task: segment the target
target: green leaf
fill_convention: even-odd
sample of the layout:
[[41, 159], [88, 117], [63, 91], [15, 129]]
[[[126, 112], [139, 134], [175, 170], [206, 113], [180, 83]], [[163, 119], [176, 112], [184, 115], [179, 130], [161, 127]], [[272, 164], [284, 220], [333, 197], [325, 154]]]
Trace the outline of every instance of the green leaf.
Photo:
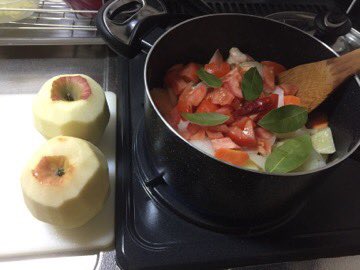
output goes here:
[[290, 172], [301, 166], [307, 159], [311, 153], [312, 149], [311, 137], [307, 134], [293, 139], [286, 140], [281, 146], [276, 147], [267, 159], [265, 165], [265, 171], [272, 173], [285, 173]]
[[219, 78], [214, 75], [207, 72], [206, 72], [204, 68], [200, 68], [197, 72], [198, 77], [207, 85], [210, 87], [217, 88], [221, 87], [222, 86], [222, 82]]
[[263, 117], [258, 123], [262, 127], [272, 132], [279, 133], [286, 133], [295, 131], [302, 127], [306, 124], [308, 117], [308, 113], [306, 109], [302, 107], [294, 105], [288, 105], [272, 110]]
[[186, 119], [192, 123], [203, 126], [214, 126], [222, 124], [226, 122], [229, 118], [229, 116], [217, 113], [182, 113], [182, 117]]
[[261, 94], [263, 90], [263, 87], [262, 78], [258, 71], [256, 67], [251, 67], [244, 75], [242, 81], [242, 91], [243, 95], [246, 100], [251, 101], [257, 99]]

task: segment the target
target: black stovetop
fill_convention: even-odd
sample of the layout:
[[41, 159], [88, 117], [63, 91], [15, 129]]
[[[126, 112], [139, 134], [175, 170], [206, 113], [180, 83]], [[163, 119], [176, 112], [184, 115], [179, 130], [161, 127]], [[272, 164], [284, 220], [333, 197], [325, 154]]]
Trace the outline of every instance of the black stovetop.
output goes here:
[[339, 165], [321, 187], [312, 194], [304, 208], [291, 220], [277, 229], [261, 236], [251, 237], [243, 237], [236, 235], [219, 233], [204, 229], [185, 220], [179, 216], [170, 209], [153, 199], [151, 194], [142, 186], [140, 177], [145, 177], [140, 173], [146, 164], [139, 162], [134, 152], [134, 145], [139, 138], [138, 134], [142, 131], [144, 110], [143, 106], [144, 96], [143, 71], [145, 56], [141, 55], [130, 61], [123, 59], [119, 68], [122, 75], [123, 85], [119, 92], [119, 120], [119, 130], [121, 130], [121, 149], [119, 159], [117, 190], [116, 223], [116, 247], [117, 261], [121, 269], [208, 269], [316, 258], [360, 254], [360, 198], [358, 194], [360, 190], [360, 161], [353, 156]]

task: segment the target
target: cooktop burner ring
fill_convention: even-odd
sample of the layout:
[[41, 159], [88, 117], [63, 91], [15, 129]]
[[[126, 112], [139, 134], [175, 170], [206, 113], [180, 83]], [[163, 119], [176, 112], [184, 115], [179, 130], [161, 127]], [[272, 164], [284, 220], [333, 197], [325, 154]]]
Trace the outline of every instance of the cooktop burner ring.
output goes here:
[[206, 216], [192, 208], [189, 204], [176, 197], [170, 186], [162, 179], [162, 174], [156, 171], [155, 167], [152, 163], [148, 152], [146, 142], [144, 118], [142, 118], [135, 132], [135, 138], [133, 144], [133, 154], [135, 158], [135, 164], [134, 169], [138, 177], [136, 177], [147, 194], [156, 204], [160, 208], [171, 211], [181, 218], [200, 227], [220, 233], [226, 233], [239, 235], [248, 237], [272, 232], [288, 222], [296, 216], [307, 202], [304, 201], [291, 211], [270, 222], [255, 226], [242, 226], [237, 221], [225, 222], [220, 222], [214, 218]]

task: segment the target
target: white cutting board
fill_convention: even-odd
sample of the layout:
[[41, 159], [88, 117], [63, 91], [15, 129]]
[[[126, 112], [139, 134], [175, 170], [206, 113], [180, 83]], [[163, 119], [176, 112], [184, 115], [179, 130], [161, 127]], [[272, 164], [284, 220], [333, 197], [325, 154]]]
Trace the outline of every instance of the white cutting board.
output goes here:
[[33, 126], [32, 113], [32, 102], [34, 95], [0, 95], [0, 225], [0, 259], [16, 257], [51, 254], [60, 254], [69, 253], [73, 255], [86, 251], [97, 251], [108, 247], [114, 243], [115, 171], [116, 143], [116, 95], [111, 92], [105, 92], [111, 114], [109, 123], [99, 146], [107, 158], [110, 172], [110, 195], [102, 211], [88, 223], [81, 228], [73, 229], [59, 229], [35, 219], [27, 209], [23, 200], [20, 184], [20, 177], [22, 169], [37, 147], [46, 141]]

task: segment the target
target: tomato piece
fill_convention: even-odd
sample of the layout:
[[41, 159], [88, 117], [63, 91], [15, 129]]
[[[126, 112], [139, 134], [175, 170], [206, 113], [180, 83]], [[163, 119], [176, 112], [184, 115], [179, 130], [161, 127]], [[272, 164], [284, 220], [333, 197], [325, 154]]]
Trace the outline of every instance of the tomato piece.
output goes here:
[[253, 148], [257, 146], [257, 141], [255, 135], [254, 129], [254, 125], [252, 120], [247, 120], [245, 124], [244, 129], [240, 129], [240, 128], [236, 126], [232, 126], [227, 134], [235, 143], [242, 147], [249, 148]]
[[206, 133], [210, 140], [211, 139], [219, 139], [224, 137], [222, 133], [220, 132], [215, 132], [211, 131], [208, 129], [207, 128]]
[[223, 148], [224, 149], [239, 149], [239, 146], [232, 141], [231, 138], [227, 137], [225, 137], [223, 138], [215, 139], [211, 140], [212, 145], [215, 151], [216, 151]]
[[245, 152], [237, 150], [227, 149], [220, 149], [215, 152], [215, 156], [216, 158], [232, 164], [238, 166], [243, 166], [248, 162], [249, 158], [248, 154]]
[[257, 127], [255, 130], [256, 138], [257, 136], [258, 149], [259, 153], [264, 156], [269, 156], [267, 155], [271, 154], [273, 144], [275, 143], [276, 137], [274, 134], [261, 127]]
[[295, 96], [289, 95], [285, 96], [284, 97], [284, 105], [296, 105], [301, 106], [301, 102], [300, 98]]
[[263, 77], [264, 87], [264, 91], [270, 93], [275, 90], [275, 78], [274, 71], [272, 67], [269, 67], [265, 65], [264, 67], [263, 65]]
[[180, 114], [183, 113], [192, 113], [192, 104], [190, 99], [189, 101], [189, 95], [191, 94], [192, 90], [192, 89], [191, 85], [188, 85], [184, 90], [180, 96], [178, 102], [177, 107]]
[[190, 140], [204, 140], [206, 138], [205, 129], [201, 128], [199, 131], [190, 137]]
[[216, 63], [214, 64], [219, 65], [224, 62], [223, 56], [221, 54], [219, 50], [220, 49], [217, 49], [210, 60], [209, 63]]
[[264, 66], [271, 67], [273, 70], [275, 76], [276, 76], [282, 72], [286, 70], [286, 68], [282, 65], [276, 62], [270, 61], [263, 61], [260, 63]]
[[280, 84], [279, 87], [284, 91], [284, 95], [296, 95], [296, 94], [298, 91], [298, 87], [294, 85], [288, 84]]
[[192, 135], [196, 134], [202, 127], [196, 124], [192, 123], [190, 123], [189, 125], [188, 123], [187, 129], [190, 133]]
[[271, 109], [276, 109], [278, 106], [278, 100], [279, 96], [276, 94], [271, 94], [270, 97], [272, 100], [272, 105]]
[[177, 129], [177, 125], [178, 125], [181, 119], [181, 116], [179, 112], [177, 107], [174, 107], [169, 114], [165, 116], [165, 118], [169, 124], [173, 127]]
[[204, 68], [207, 72], [212, 74], [219, 78], [223, 77], [224, 76], [228, 73], [230, 72], [230, 66], [227, 62], [223, 62], [219, 64], [218, 64], [214, 62], [205, 65]]
[[208, 127], [208, 130], [215, 132], [220, 132], [225, 133], [229, 132], [229, 127], [227, 125], [223, 124], [222, 124], [220, 125], [219, 125]]
[[188, 98], [189, 102], [190, 103], [194, 106], [198, 106], [202, 101], [205, 97], [207, 93], [207, 87], [203, 84], [201, 83], [199, 84], [193, 88], [189, 94]]
[[214, 104], [209, 100], [205, 98], [202, 101], [198, 107], [196, 111], [198, 113], [215, 112], [219, 107], [219, 106]]
[[190, 139], [192, 135], [190, 133], [186, 128], [185, 130], [184, 130], [179, 131], [178, 129], [178, 133], [185, 139], [188, 140]]
[[242, 101], [238, 98], [234, 98], [234, 99], [230, 105], [234, 110], [236, 110], [240, 109], [242, 105]]
[[223, 87], [229, 90], [232, 94], [238, 98], [243, 98], [243, 96], [242, 91], [240, 86], [241, 84], [242, 77], [240, 74], [238, 69], [236, 68], [235, 68], [229, 72], [223, 79]]
[[197, 83], [199, 80], [199, 76], [198, 78], [197, 72], [200, 68], [200, 65], [199, 65], [195, 63], [189, 63], [181, 70], [180, 75], [186, 82], [192, 82]]
[[167, 87], [172, 89], [176, 95], [180, 95], [187, 85], [186, 81], [180, 77], [179, 72], [183, 69], [183, 65], [182, 64], [179, 64], [172, 66], [167, 72], [164, 79], [164, 85]]
[[212, 103], [222, 105], [222, 106], [226, 105], [230, 105], [235, 97], [228, 89], [221, 87], [222, 88], [214, 89], [214, 91], [209, 94], [211, 95], [209, 95], [212, 102]]
[[172, 104], [171, 106], [170, 97], [168, 91], [167, 91], [163, 89], [156, 88], [152, 90], [151, 90], [150, 94], [157, 108], [160, 112], [162, 115], [166, 115], [170, 114], [170, 113], [173, 108]]
[[249, 119], [252, 120], [248, 117], [241, 117], [241, 118], [235, 121], [232, 125], [233, 126], [234, 126], [238, 127], [243, 130], [245, 127], [245, 125]]

